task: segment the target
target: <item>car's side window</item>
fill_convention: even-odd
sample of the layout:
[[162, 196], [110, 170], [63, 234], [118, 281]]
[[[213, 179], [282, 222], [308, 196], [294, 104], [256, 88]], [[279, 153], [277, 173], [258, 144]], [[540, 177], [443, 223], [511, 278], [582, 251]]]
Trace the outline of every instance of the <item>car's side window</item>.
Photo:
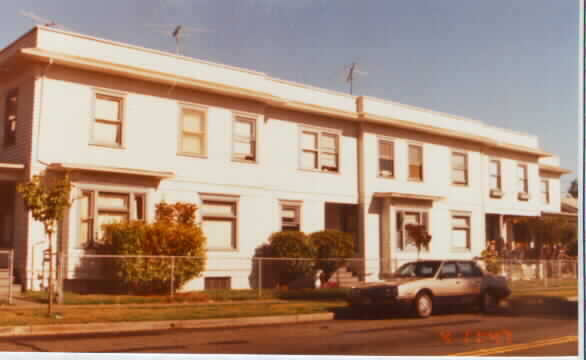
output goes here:
[[457, 277], [457, 272], [456, 263], [454, 262], [447, 262], [443, 264], [440, 274], [441, 277], [448, 278], [452, 278]]
[[458, 262], [458, 269], [460, 274], [464, 277], [478, 277], [482, 276], [482, 272], [481, 271], [474, 263], [470, 262]]

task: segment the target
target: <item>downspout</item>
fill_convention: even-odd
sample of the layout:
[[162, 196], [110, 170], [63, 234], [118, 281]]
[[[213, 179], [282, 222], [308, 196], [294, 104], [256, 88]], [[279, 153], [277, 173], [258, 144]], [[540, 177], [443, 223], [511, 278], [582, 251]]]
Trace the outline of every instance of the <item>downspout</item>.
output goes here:
[[366, 250], [365, 252], [367, 236], [366, 235], [366, 202], [364, 160], [364, 118], [362, 113], [363, 105], [363, 98], [361, 97], [356, 98], [357, 111], [359, 115], [356, 130], [357, 128], [357, 179], [358, 201], [358, 245], [359, 255], [362, 260], [362, 266], [360, 266], [361, 281], [365, 281], [366, 273]]

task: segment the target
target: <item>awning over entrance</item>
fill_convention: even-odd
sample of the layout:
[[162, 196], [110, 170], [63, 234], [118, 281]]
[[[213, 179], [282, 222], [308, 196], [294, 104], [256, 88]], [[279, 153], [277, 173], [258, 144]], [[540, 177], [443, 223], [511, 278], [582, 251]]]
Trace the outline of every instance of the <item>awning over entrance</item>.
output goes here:
[[155, 178], [159, 180], [171, 178], [175, 176], [175, 172], [158, 171], [139, 169], [135, 169], [112, 167], [97, 166], [93, 165], [83, 164], [61, 163], [52, 163], [48, 168], [52, 170], [73, 171], [84, 171], [104, 173], [117, 174], [131, 175]]
[[444, 199], [440, 196], [430, 195], [411, 194], [407, 193], [386, 192], [375, 192], [372, 197], [379, 198], [390, 198], [388, 199], [397, 198], [408, 199], [419, 200], [434, 201]]
[[13, 182], [20, 181], [24, 180], [24, 171], [25, 167], [24, 164], [0, 163], [0, 181], [6, 181]]

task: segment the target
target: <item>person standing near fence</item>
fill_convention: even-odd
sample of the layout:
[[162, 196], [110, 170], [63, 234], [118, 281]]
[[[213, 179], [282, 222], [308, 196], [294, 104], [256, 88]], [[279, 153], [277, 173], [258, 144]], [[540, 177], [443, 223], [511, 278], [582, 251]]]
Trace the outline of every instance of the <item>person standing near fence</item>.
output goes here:
[[513, 251], [513, 256], [516, 266], [519, 270], [520, 275], [520, 279], [524, 279], [523, 263], [525, 256], [525, 250], [522, 243], [517, 242], [516, 244], [515, 242], [515, 248]]
[[552, 272], [551, 261], [550, 263], [552, 252], [552, 250], [550, 244], [546, 244], [542, 246], [540, 255], [540, 259], [541, 261], [545, 261], [545, 277], [550, 277]]
[[494, 274], [497, 274], [498, 270], [497, 263], [497, 257], [498, 255], [496, 249], [496, 244], [494, 240], [490, 242], [488, 248], [482, 251], [481, 256], [483, 258], [486, 268], [487, 271]]

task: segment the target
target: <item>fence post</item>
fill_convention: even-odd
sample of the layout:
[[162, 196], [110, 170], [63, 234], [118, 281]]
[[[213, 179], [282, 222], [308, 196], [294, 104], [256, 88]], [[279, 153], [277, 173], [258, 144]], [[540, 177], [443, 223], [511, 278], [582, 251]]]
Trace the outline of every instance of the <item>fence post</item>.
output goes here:
[[261, 298], [262, 294], [262, 258], [259, 257], [258, 260], [258, 297]]
[[9, 287], [8, 296], [8, 302], [11, 306], [13, 303], [13, 273], [14, 255], [14, 251], [15, 250], [11, 249], [9, 255], [9, 279], [8, 283]]
[[171, 268], [170, 287], [170, 297], [172, 301], [174, 299], [174, 295], [175, 289], [174, 290], [175, 284], [174, 285], [175, 279], [174, 273], [175, 267], [175, 256], [172, 256], [171, 259]]

